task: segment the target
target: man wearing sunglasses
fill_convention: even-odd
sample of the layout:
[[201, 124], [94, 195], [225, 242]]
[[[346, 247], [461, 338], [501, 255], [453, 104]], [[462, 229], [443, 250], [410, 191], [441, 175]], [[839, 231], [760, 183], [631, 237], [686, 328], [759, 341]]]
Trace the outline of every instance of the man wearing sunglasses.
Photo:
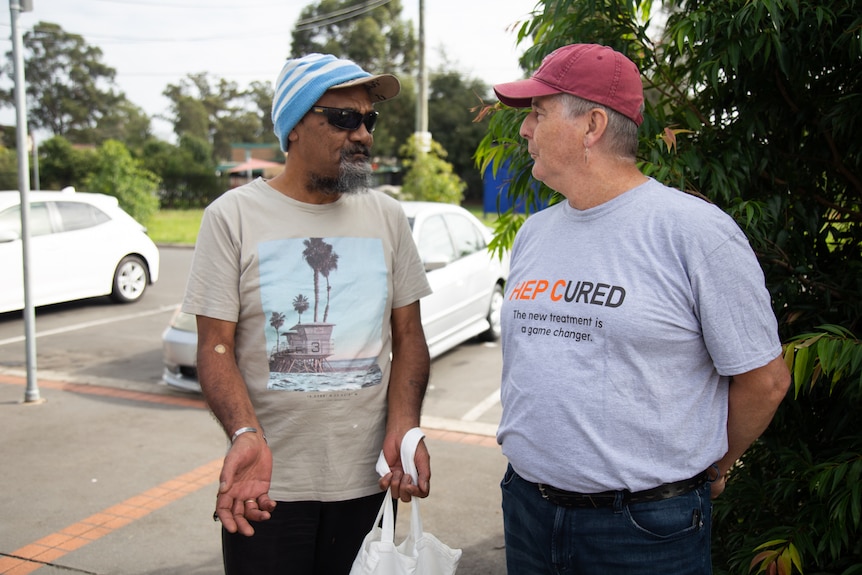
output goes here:
[[[214, 518], [220, 521], [226, 574], [347, 574], [366, 533], [371, 529], [386, 489], [404, 501], [429, 495], [430, 461], [424, 443], [417, 450], [418, 485], [404, 475], [398, 451], [405, 432], [417, 426], [429, 371], [429, 356], [420, 320], [419, 299], [431, 292], [405, 216], [396, 200], [370, 189], [372, 133], [379, 115], [373, 106], [397, 95], [401, 87], [394, 75], [371, 75], [354, 63], [328, 55], [314, 54], [287, 61], [275, 84], [272, 119], [285, 159], [285, 170], [270, 181], [259, 179], [223, 194], [205, 210], [183, 307], [198, 317], [198, 375], [206, 401], [231, 440], [220, 477]], [[374, 466], [382, 450], [391, 472], [380, 479]]]

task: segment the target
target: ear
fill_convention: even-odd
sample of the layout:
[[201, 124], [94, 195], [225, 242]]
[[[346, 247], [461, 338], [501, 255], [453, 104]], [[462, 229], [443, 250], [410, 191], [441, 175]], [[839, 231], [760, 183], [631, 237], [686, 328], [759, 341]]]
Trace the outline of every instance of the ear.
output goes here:
[[584, 137], [584, 146], [589, 147], [599, 141], [607, 128], [608, 122], [608, 117], [605, 111], [601, 109], [595, 108], [590, 111], [588, 116], [587, 127]]

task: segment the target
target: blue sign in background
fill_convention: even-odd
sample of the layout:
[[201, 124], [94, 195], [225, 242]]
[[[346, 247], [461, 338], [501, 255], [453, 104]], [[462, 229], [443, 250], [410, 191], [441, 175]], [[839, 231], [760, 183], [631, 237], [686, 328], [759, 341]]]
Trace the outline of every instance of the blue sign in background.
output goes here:
[[[486, 213], [500, 213], [507, 211], [512, 207], [513, 201], [509, 194], [509, 185], [512, 175], [507, 161], [497, 170], [496, 177], [490, 165], [483, 174], [483, 211]], [[516, 213], [524, 213], [525, 209], [525, 198], [519, 197], [514, 203]], [[547, 208], [547, 202], [540, 202], [541, 209]], [[534, 189], [538, 190], [538, 181]]]

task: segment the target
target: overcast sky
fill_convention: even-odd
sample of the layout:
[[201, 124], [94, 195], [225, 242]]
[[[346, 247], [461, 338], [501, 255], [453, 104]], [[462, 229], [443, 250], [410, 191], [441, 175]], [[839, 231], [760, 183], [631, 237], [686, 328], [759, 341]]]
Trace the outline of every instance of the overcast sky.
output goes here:
[[[165, 113], [169, 102], [160, 94], [168, 84], [175, 84], [191, 73], [205, 73], [237, 82], [242, 88], [254, 81], [272, 82], [276, 77], [290, 48], [291, 33], [301, 9], [312, 2], [305, 0], [33, 0], [34, 11], [20, 14], [18, 22], [22, 34], [41, 21], [59, 24], [65, 32], [82, 35], [87, 43], [102, 48], [103, 62], [117, 70], [116, 82], [127, 98], [151, 116]], [[442, 63], [441, 50], [458, 71], [491, 84], [514, 80], [522, 75], [516, 61], [525, 47], [515, 47], [516, 33], [512, 26], [524, 21], [536, 4], [536, 0], [425, 0], [426, 65], [432, 70]], [[11, 51], [9, 2], [0, 0], [5, 10], [0, 12], [1, 48], [4, 54]], [[402, 0], [404, 18], [413, 20], [418, 32], [419, 0]], [[14, 110], [5, 107], [0, 113], [0, 123], [14, 124]], [[159, 137], [170, 138], [167, 126], [155, 124], [154, 129]]]

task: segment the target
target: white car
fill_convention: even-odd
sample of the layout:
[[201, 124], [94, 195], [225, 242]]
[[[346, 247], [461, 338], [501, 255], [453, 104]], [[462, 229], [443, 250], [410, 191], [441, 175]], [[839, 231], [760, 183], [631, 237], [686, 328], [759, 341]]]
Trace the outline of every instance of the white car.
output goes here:
[[[421, 300], [422, 322], [431, 357], [435, 357], [474, 337], [495, 342], [500, 336], [500, 311], [509, 267], [508, 254], [501, 259], [489, 252], [487, 248], [492, 232], [467, 210], [456, 205], [431, 202], [401, 202], [409, 223], [433, 293]], [[171, 387], [199, 392], [196, 368], [196, 330], [195, 317], [177, 310], [162, 336], [164, 366], [163, 381]]]
[[433, 293], [421, 299], [422, 321], [431, 357], [435, 357], [476, 336], [487, 341], [496, 341], [500, 336], [500, 312], [503, 300], [504, 286], [509, 269], [507, 256], [502, 261], [487, 250], [492, 236], [491, 231], [467, 210], [456, 205], [432, 202], [400, 202], [407, 216]]
[[[139, 301], [148, 286], [156, 282], [159, 276], [159, 250], [147, 235], [144, 227], [119, 207], [116, 197], [101, 194], [77, 193], [72, 187], [59, 191], [29, 191], [29, 231], [30, 293], [34, 307], [106, 295], [118, 302], [125, 303]], [[23, 261], [20, 192], [0, 190], [0, 313], [24, 309]]]

